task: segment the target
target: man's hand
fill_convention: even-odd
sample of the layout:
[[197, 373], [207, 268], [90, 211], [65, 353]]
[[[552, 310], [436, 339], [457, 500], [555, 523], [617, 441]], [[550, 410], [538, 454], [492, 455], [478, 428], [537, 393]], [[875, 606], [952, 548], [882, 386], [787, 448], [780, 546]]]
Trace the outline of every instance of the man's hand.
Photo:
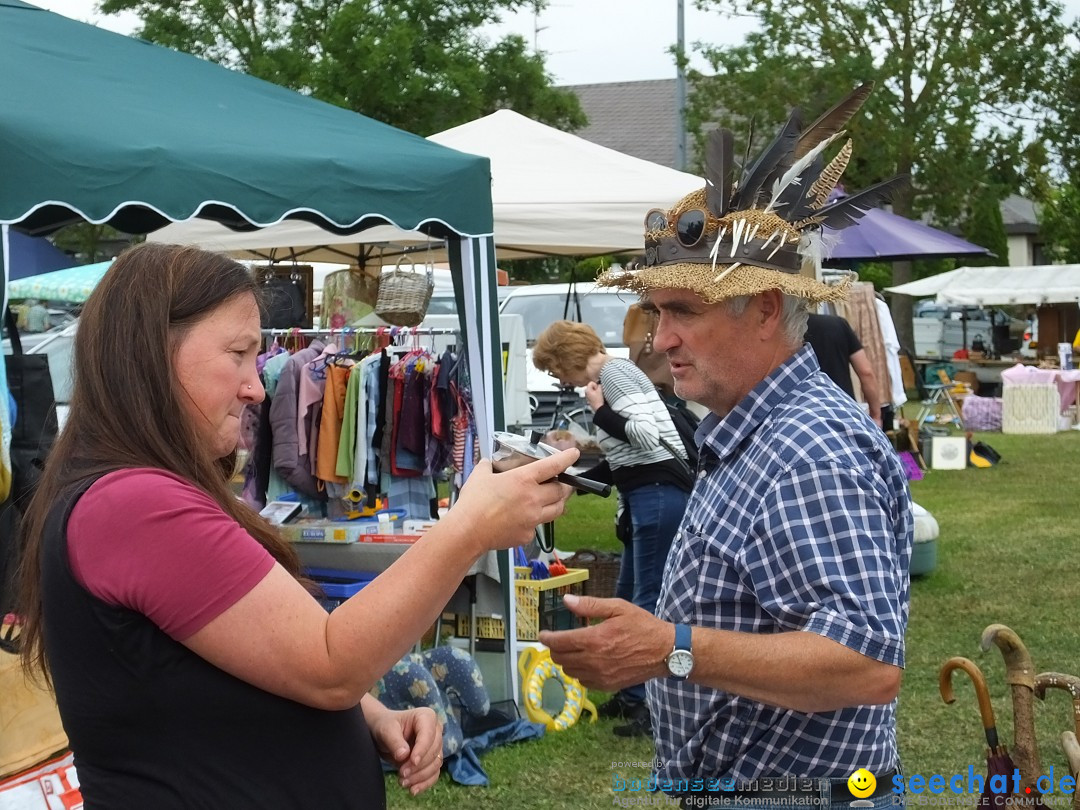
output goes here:
[[612, 691], [667, 674], [664, 660], [674, 645], [674, 626], [657, 618], [650, 613], [624, 600], [565, 595], [563, 601], [576, 616], [601, 622], [582, 628], [558, 632], [541, 631], [538, 641], [550, 648], [552, 657], [567, 674], [580, 680], [587, 686]]

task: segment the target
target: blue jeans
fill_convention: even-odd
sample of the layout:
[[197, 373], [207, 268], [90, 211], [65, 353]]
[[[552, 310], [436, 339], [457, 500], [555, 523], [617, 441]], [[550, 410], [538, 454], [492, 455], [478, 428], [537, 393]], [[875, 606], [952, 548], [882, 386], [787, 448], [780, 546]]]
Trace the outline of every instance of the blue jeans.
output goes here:
[[[626, 542], [616, 586], [616, 597], [625, 599], [650, 612], [654, 612], [660, 591], [665, 561], [687, 505], [688, 493], [671, 484], [653, 482], [621, 493], [626, 508], [630, 513], [632, 528], [631, 536]], [[639, 701], [645, 698], [644, 683], [622, 689], [620, 693], [627, 701]]]

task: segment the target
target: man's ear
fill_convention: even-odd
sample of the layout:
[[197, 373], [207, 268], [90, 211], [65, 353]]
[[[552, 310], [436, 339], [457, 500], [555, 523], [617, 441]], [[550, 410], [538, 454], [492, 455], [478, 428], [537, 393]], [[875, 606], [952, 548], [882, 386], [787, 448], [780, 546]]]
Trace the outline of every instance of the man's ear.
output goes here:
[[754, 299], [755, 308], [754, 313], [755, 317], [752, 327], [757, 329], [758, 335], [762, 340], [770, 340], [781, 327], [783, 311], [783, 295], [779, 289], [771, 289], [757, 295]]

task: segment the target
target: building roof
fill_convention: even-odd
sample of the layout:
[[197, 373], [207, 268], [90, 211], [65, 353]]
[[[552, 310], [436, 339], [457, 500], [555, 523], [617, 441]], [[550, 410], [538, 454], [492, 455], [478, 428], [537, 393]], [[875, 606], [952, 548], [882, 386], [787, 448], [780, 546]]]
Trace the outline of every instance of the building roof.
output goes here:
[[671, 168], [676, 168], [677, 131], [676, 79], [667, 79], [576, 85], [564, 88], [577, 94], [589, 121], [588, 126], [574, 133], [585, 139], [612, 149]]
[[1038, 206], [1034, 202], [1018, 195], [1012, 194], [1003, 200], [1000, 207], [1005, 231], [1008, 234], [1035, 234], [1039, 233]]
[[[677, 134], [676, 129], [676, 79], [666, 79], [566, 86], [562, 88], [576, 92], [589, 122], [577, 135], [600, 145], [672, 168], [676, 167]], [[1001, 202], [1001, 211], [1006, 234], [1035, 235], [1039, 233], [1038, 207], [1034, 202], [1018, 195], [1011, 195]], [[688, 142], [688, 150], [694, 147]]]

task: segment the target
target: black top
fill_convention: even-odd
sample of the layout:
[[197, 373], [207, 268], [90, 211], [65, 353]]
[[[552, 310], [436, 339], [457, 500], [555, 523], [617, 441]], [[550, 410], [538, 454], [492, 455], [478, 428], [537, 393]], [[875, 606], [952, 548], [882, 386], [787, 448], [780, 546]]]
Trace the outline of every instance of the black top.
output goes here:
[[[141, 613], [103, 603], [83, 588], [74, 578], [68, 563], [66, 528], [72, 507], [93, 481], [87, 481], [66, 496], [48, 520], [43, 551], [44, 639], [61, 718], [70, 742], [86, 810], [170, 810], [189, 807], [219, 810], [307, 808], [385, 808], [384, 782], [378, 755], [359, 707], [344, 711], [323, 711], [268, 693], [220, 670], [169, 637]], [[124, 531], [121, 519], [115, 530]]]
[[850, 396], [854, 399], [854, 391], [851, 379], [850, 357], [863, 348], [855, 332], [844, 318], [832, 315], [810, 314], [804, 340], [812, 346], [822, 371]]

